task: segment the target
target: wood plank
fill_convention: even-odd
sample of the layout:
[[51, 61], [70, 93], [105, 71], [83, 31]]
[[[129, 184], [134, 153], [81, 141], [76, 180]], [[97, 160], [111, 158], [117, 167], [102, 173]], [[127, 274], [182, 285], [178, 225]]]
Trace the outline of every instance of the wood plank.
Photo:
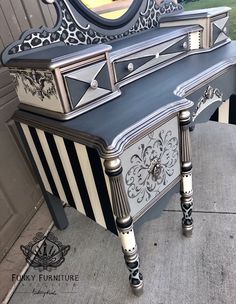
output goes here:
[[6, 86], [10, 83], [11, 83], [12, 80], [11, 79], [10, 72], [9, 74], [8, 68], [4, 67], [0, 68], [0, 89]]
[[4, 47], [5, 47], [13, 41], [14, 39], [12, 35], [6, 20], [3, 12], [0, 6], [0, 18], [1, 22], [0, 33], [1, 38], [4, 45]]
[[1, 68], [0, 69], [0, 105], [1, 107], [12, 100], [17, 98], [16, 92], [13, 84], [12, 79], [9, 72], [7, 68], [3, 67]]
[[38, 2], [30, 0], [22, 0], [22, 3], [27, 17], [30, 24], [30, 27], [37, 28], [45, 24]]
[[2, 0], [0, 4], [9, 28], [14, 39], [14, 40], [18, 39], [21, 33], [21, 30], [18, 23], [15, 13], [9, 0]]
[[38, 0], [39, 5], [40, 9], [41, 12], [44, 19], [44, 25], [46, 25], [47, 27], [51, 27], [53, 26], [53, 22], [48, 6], [50, 6], [44, 3], [40, 0]]
[[14, 0], [10, 0], [10, 1], [15, 12], [16, 17], [18, 21], [19, 27], [20, 25], [21, 32], [23, 32], [28, 29], [30, 28], [30, 24], [26, 16], [26, 13], [23, 6], [22, 2], [20, 0], [16, 1]]
[[[3, 42], [1, 38], [1, 34], [0, 37], [0, 53], [4, 50], [4, 46]], [[0, 67], [1, 65], [1, 60], [0, 62]]]
[[55, 5], [48, 5], [49, 12], [50, 12], [53, 24], [55, 27], [57, 20], [57, 15], [56, 10], [54, 6]]

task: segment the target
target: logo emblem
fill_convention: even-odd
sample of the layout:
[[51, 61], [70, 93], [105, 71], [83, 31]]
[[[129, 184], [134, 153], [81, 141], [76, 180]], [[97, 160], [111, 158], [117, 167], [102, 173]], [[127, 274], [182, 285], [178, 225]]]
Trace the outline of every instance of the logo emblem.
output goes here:
[[51, 231], [48, 235], [44, 235], [44, 234], [40, 232], [35, 235], [32, 241], [27, 244], [26, 246], [22, 245], [20, 247], [22, 251], [26, 258], [27, 263], [28, 263], [33, 267], [41, 271], [45, 270], [50, 271], [60, 266], [65, 260], [66, 255], [70, 249], [70, 245], [63, 245]]

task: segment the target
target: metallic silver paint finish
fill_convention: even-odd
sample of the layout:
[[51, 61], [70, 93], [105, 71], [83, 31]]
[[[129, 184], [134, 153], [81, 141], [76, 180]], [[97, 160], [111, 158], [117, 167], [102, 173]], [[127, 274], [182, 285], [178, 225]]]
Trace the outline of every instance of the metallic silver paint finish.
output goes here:
[[143, 279], [142, 275], [139, 271], [139, 256], [137, 250], [137, 246], [134, 233], [133, 226], [133, 220], [130, 215], [130, 208], [127, 196], [125, 192], [121, 163], [120, 159], [118, 157], [113, 159], [104, 161], [105, 171], [109, 178], [111, 188], [113, 211], [116, 217], [117, 228], [119, 232], [119, 236], [121, 243], [125, 261], [128, 269], [130, 273], [129, 280], [132, 290], [135, 295], [139, 295], [142, 293], [143, 285]]
[[182, 175], [181, 184], [181, 207], [183, 214], [182, 222], [182, 226], [183, 234], [188, 237], [191, 236], [193, 228], [193, 221], [192, 217], [193, 201], [192, 194], [193, 196], [192, 183], [192, 172], [191, 153], [192, 155], [191, 148], [191, 143], [189, 127], [190, 123], [190, 112], [187, 110], [181, 111], [179, 117], [180, 121], [181, 135], [181, 148], [182, 154], [181, 158], [182, 162], [182, 168], [181, 177]]

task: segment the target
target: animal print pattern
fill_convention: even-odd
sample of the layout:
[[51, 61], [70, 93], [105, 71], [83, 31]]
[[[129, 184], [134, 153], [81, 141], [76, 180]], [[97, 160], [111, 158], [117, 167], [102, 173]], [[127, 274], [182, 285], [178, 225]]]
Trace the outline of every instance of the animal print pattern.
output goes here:
[[127, 267], [130, 272], [129, 280], [131, 285], [132, 286], [136, 287], [141, 285], [143, 280], [143, 276], [139, 271], [139, 266], [140, 268], [139, 261], [139, 257], [137, 256], [135, 261], [131, 262], [126, 262]]
[[55, 26], [56, 30], [48, 32], [46, 28], [44, 28], [33, 33], [29, 33], [26, 37], [19, 41], [10, 48], [7, 55], [11, 55], [35, 48], [52, 44], [59, 42], [63, 42], [68, 45], [87, 44], [93, 44], [104, 43], [116, 39], [124, 37], [145, 30], [159, 26], [159, 17], [164, 14], [169, 14], [183, 9], [181, 5], [171, 1], [162, 1], [160, 5], [157, 4], [155, 0], [148, 0], [146, 10], [140, 13], [139, 17], [133, 26], [128, 30], [123, 33], [115, 35], [105, 35], [93, 30], [90, 26], [84, 27], [73, 17], [68, 8], [65, 0], [58, 0], [54, 3], [62, 16], [60, 25]]
[[191, 201], [187, 201], [187, 202], [183, 200], [182, 202], [181, 200], [181, 208], [183, 213], [182, 224], [185, 226], [191, 226], [193, 223], [192, 214], [193, 206], [193, 202], [192, 198]]

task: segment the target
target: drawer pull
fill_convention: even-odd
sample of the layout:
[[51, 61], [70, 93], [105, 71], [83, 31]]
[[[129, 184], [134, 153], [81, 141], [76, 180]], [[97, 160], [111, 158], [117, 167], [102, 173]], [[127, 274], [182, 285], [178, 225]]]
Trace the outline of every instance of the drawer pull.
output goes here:
[[133, 72], [134, 71], [134, 67], [133, 63], [129, 63], [127, 66], [127, 70], [130, 72]]
[[98, 84], [97, 79], [96, 81], [95, 79], [91, 81], [90, 86], [91, 88], [95, 90], [96, 89], [98, 88]]
[[186, 41], [182, 44], [182, 48], [186, 50], [187, 50], [188, 46], [188, 43]]
[[162, 168], [160, 159], [155, 159], [151, 162], [148, 172], [149, 170], [149, 173], [153, 175], [154, 180], [157, 180], [159, 176], [160, 176], [162, 172]]

